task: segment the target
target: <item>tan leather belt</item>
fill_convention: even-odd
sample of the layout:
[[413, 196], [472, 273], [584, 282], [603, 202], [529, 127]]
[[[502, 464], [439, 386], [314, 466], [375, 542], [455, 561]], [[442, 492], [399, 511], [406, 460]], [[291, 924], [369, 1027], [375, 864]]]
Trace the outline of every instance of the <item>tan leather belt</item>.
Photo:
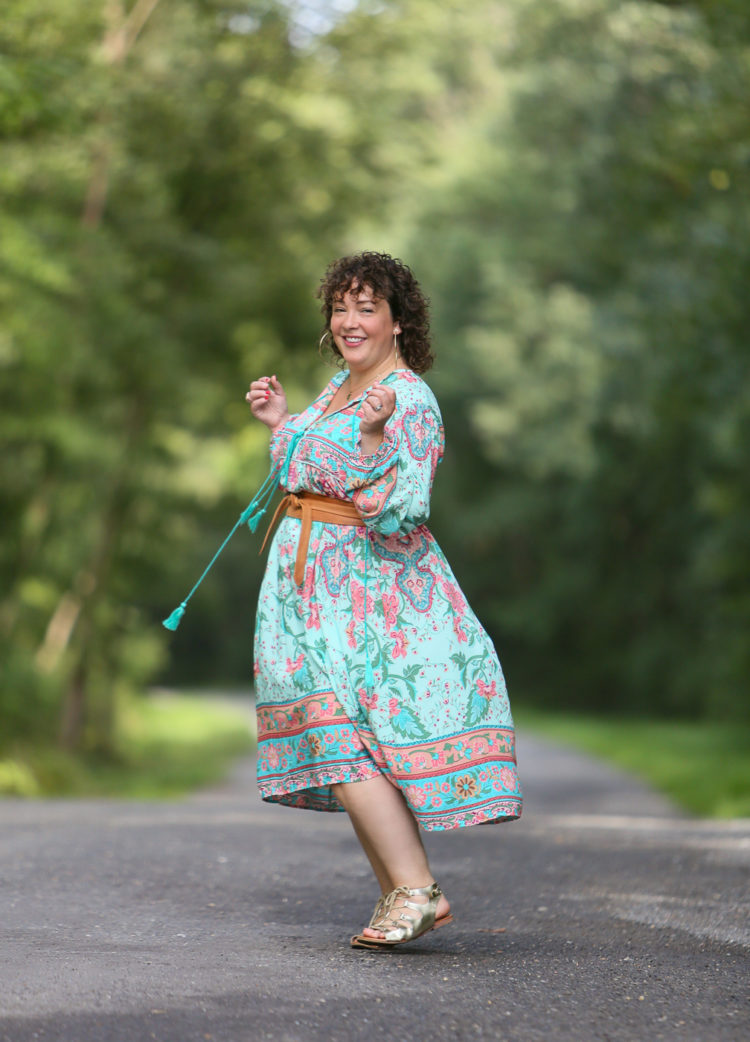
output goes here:
[[303, 584], [312, 521], [319, 521], [331, 524], [346, 526], [357, 526], [363, 524], [361, 516], [352, 502], [335, 498], [307, 492], [292, 493], [288, 492], [280, 502], [266, 532], [260, 552], [262, 553], [280, 515], [285, 507], [287, 516], [301, 518], [302, 522], [298, 545], [294, 571], [294, 579], [297, 585]]

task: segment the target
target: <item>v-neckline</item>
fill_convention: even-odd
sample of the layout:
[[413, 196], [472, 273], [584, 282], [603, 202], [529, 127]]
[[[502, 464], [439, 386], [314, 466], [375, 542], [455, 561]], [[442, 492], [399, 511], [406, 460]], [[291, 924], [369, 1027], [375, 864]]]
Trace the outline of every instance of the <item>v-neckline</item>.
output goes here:
[[[337, 415], [350, 407], [362, 401], [366, 391], [371, 384], [364, 388], [358, 397], [346, 402], [346, 404], [330, 412], [326, 411], [332, 399], [350, 374], [350, 370], [342, 370], [343, 379], [337, 385], [333, 390], [323, 411], [313, 422], [316, 422], [321, 419]], [[385, 376], [381, 380], [372, 382], [384, 382], [394, 375], [409, 371], [406, 366], [392, 370]], [[330, 388], [331, 383], [337, 378], [333, 377], [328, 386]]]

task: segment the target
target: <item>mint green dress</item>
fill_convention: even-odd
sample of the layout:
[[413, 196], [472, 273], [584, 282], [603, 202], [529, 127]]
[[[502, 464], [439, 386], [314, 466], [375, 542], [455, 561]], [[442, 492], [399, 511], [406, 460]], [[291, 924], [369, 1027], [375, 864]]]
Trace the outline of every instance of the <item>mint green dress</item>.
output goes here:
[[469, 606], [427, 524], [432, 483], [445, 446], [442, 423], [435, 398], [425, 382], [409, 370], [397, 370], [384, 380], [396, 393], [396, 410], [387, 422], [382, 445], [370, 456], [359, 450], [359, 398], [329, 416], [322, 415], [348, 372], [338, 373], [315, 401], [272, 436], [271, 461], [282, 464], [285, 487], [353, 501], [362, 516], [363, 525], [347, 527], [313, 521], [303, 583], [298, 587], [293, 575], [301, 521], [285, 516], [274, 536], [259, 597], [254, 640], [258, 727], [258, 783], [263, 799], [316, 810], [341, 811], [330, 785], [367, 779], [382, 773], [400, 789], [421, 827], [432, 831], [518, 818], [522, 800], [516, 771], [514, 730], [503, 674], [493, 644]]

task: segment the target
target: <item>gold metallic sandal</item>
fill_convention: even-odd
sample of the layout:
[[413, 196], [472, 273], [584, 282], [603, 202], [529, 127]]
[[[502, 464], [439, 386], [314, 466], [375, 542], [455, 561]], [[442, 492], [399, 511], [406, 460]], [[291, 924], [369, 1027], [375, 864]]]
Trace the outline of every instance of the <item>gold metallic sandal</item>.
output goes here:
[[[442, 891], [437, 883], [433, 883], [426, 887], [420, 888], [411, 888], [400, 886], [388, 894], [380, 897], [376, 905], [368, 927], [385, 933], [383, 938], [371, 937], [363, 934], [355, 935], [351, 940], [351, 947], [371, 949], [390, 948], [413, 940], [427, 932], [454, 921], [450, 912], [436, 919], [436, 911]], [[424, 902], [418, 903], [407, 899], [416, 896], [427, 898]]]

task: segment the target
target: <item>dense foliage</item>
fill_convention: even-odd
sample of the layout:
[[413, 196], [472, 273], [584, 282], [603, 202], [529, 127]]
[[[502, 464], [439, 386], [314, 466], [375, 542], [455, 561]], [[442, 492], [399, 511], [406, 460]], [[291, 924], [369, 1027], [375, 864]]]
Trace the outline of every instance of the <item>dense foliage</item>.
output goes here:
[[119, 692], [138, 689], [166, 669], [171, 679], [242, 682], [249, 672], [258, 539], [240, 532], [172, 639], [158, 622], [181, 599], [265, 472], [265, 433], [248, 420], [243, 389], [258, 371], [279, 372], [297, 405], [326, 377], [315, 351], [320, 321], [313, 292], [328, 260], [354, 248], [388, 249], [410, 262], [432, 299], [437, 366], [429, 376], [444, 409], [450, 449], [438, 480], [433, 527], [499, 648], [514, 688], [545, 704], [738, 718], [746, 713], [750, 655], [750, 355], [748, 351], [750, 19], [743, 4], [597, 0], [363, 1], [316, 33], [304, 33], [292, 4], [267, 0], [7, 1], [0, 25], [0, 479], [4, 537], [0, 554], [0, 708], [3, 736], [57, 733], [68, 745], [108, 747]]

